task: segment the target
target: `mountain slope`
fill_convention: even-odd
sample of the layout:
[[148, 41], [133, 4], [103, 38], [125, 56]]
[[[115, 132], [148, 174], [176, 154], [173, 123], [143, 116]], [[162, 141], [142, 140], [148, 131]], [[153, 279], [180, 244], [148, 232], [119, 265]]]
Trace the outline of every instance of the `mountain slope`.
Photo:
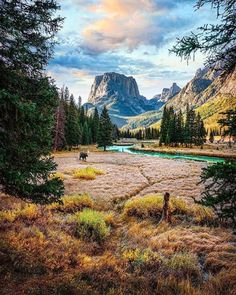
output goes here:
[[[200, 113], [205, 122], [206, 128], [217, 128], [219, 127], [217, 123], [218, 119], [223, 116], [218, 113], [223, 112], [236, 107], [236, 69], [229, 74], [219, 75], [219, 73], [206, 68], [202, 70], [198, 70], [193, 79], [184, 86], [181, 91], [166, 103], [167, 106], [173, 106], [176, 111], [181, 110], [185, 111], [186, 105], [188, 104], [193, 107], [196, 111]], [[150, 127], [159, 128], [160, 126], [160, 120], [156, 120], [158, 121], [152, 123]], [[157, 112], [156, 117], [160, 116], [162, 109]], [[148, 114], [146, 114], [146, 120], [148, 120]], [[143, 127], [140, 125], [135, 128]], [[135, 121], [135, 117], [131, 120]], [[141, 122], [138, 119], [137, 122]], [[154, 117], [152, 113], [152, 118]], [[150, 122], [152, 121], [150, 117]]]

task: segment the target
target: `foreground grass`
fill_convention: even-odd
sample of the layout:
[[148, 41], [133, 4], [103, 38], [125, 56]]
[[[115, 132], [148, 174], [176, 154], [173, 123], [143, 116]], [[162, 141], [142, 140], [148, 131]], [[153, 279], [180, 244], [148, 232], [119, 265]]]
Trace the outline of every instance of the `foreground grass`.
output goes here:
[[0, 274], [0, 284], [1, 294], [124, 294], [155, 294], [212, 295], [235, 294], [236, 288], [236, 251], [230, 230], [218, 226], [211, 220], [215, 217], [203, 207], [196, 207], [176, 198], [172, 198], [171, 209], [174, 218], [171, 225], [164, 223], [157, 225], [162, 205], [162, 197], [157, 195], [146, 196], [142, 198], [134, 198], [126, 201], [121, 212], [98, 210], [92, 198], [86, 195], [63, 196], [63, 205], [54, 204], [44, 207], [26, 204], [21, 201], [2, 195], [0, 199], [1, 210], [0, 215], [0, 257], [1, 261]]

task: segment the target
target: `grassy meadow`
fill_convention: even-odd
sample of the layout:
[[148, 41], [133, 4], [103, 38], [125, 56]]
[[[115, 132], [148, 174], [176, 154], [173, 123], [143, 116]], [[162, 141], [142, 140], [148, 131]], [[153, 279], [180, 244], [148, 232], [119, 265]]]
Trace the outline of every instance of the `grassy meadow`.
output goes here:
[[[1, 278], [0, 283], [1, 294], [110, 294], [154, 294], [209, 295], [236, 294], [236, 255], [235, 238], [230, 230], [219, 223], [211, 209], [193, 203], [191, 197], [200, 195], [195, 183], [204, 164], [192, 161], [179, 161], [163, 159], [155, 159], [122, 153], [111, 153], [93, 152], [89, 153], [88, 162], [79, 162], [77, 152], [58, 153], [55, 158], [59, 165], [57, 173], [51, 177], [59, 177], [65, 181], [66, 194], [62, 199], [63, 204], [56, 203], [42, 206], [33, 205], [2, 194], [0, 200], [1, 209], [0, 214], [1, 235], [0, 258], [1, 262], [0, 273]], [[167, 189], [171, 194], [170, 206], [172, 215], [171, 225], [160, 221], [163, 202], [163, 193]]]

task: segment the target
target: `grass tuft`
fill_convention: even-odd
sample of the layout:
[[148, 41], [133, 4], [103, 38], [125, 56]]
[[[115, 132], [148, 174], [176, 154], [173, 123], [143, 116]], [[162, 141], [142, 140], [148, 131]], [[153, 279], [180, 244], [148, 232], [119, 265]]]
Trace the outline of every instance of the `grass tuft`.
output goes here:
[[86, 240], [92, 240], [98, 242], [100, 242], [104, 240], [109, 234], [110, 230], [105, 221], [104, 215], [100, 212], [93, 210], [89, 209], [85, 209], [81, 212], [78, 212], [74, 214], [74, 215], [70, 217], [69, 221], [74, 222], [75, 222], [76, 226], [76, 233], [75, 231], [76, 236], [80, 237]]
[[91, 197], [87, 194], [81, 194], [83, 195], [79, 195], [63, 196], [61, 199], [63, 203], [64, 204], [54, 203], [48, 206], [48, 209], [51, 210], [57, 210], [63, 212], [74, 212], [83, 210], [85, 208], [93, 208], [94, 204], [94, 203]]
[[104, 171], [101, 170], [93, 167], [91, 167], [87, 166], [89, 167], [77, 169], [73, 170], [73, 174], [72, 172], [73, 178], [77, 179], [79, 178], [88, 180], [92, 180], [96, 178], [96, 175], [100, 175], [104, 174]]

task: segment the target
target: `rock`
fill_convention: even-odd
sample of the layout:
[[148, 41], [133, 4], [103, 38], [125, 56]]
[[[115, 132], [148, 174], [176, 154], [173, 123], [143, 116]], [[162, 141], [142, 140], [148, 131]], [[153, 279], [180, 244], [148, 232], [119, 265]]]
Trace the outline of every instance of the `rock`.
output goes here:
[[156, 110], [164, 104], [159, 103], [155, 100], [147, 100], [144, 96], [140, 95], [138, 87], [136, 80], [132, 77], [128, 77], [124, 75], [112, 72], [110, 73], [106, 73], [100, 76], [96, 76], [91, 88], [90, 94], [86, 105], [90, 110], [92, 106], [93, 107], [97, 107], [100, 113], [105, 104], [107, 108], [111, 117], [112, 121], [120, 126], [123, 124], [123, 120], [121, 123], [120, 117], [125, 116], [133, 116], [141, 114], [148, 111]]

